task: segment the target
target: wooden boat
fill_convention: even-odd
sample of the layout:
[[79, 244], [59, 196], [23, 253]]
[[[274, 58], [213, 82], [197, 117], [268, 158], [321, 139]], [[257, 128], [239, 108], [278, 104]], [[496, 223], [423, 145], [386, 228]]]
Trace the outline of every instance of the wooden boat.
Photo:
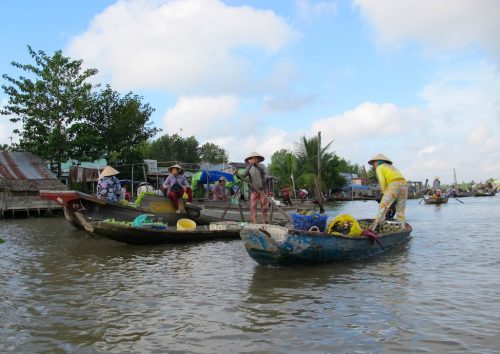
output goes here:
[[424, 196], [424, 203], [427, 204], [443, 204], [447, 203], [449, 198], [445, 196], [441, 195], [442, 196], [431, 195], [433, 196]]
[[485, 191], [484, 191], [479, 190], [474, 193], [475, 198], [476, 197], [484, 197], [495, 196], [495, 192]]
[[239, 235], [243, 240], [248, 254], [257, 262], [262, 265], [293, 265], [307, 263], [318, 263], [352, 261], [361, 259], [381, 254], [407, 241], [412, 230], [411, 225], [392, 223], [399, 226], [396, 231], [378, 234], [378, 241], [364, 236], [346, 236], [340, 234], [289, 229], [281, 226], [265, 224], [253, 224], [245, 225]]
[[[229, 200], [219, 201], [198, 199], [193, 201], [193, 204], [200, 207], [200, 221], [206, 224], [222, 220], [230, 221], [247, 222], [251, 220], [250, 215], [250, 208], [248, 202], [240, 202], [241, 211], [239, 205], [233, 205]], [[268, 211], [268, 216], [270, 219], [270, 223], [283, 225], [291, 221], [291, 214], [297, 210], [298, 206], [285, 206], [275, 205], [271, 199]], [[258, 219], [261, 219], [260, 207], [258, 210]], [[314, 204], [306, 204], [312, 208]]]
[[177, 214], [172, 202], [167, 198], [150, 194], [143, 194], [140, 202], [139, 207], [135, 207], [108, 202], [91, 195], [77, 191], [51, 190], [40, 190], [40, 198], [55, 201], [64, 208], [64, 215], [67, 221], [77, 228], [82, 229], [85, 227], [75, 213], [80, 212], [84, 217], [90, 220], [101, 220], [109, 218], [113, 218], [126, 221], [132, 221], [138, 216], [142, 214], [152, 214], [156, 217], [161, 218], [170, 225], [175, 225], [178, 219], [183, 218], [187, 218], [195, 220], [198, 224], [205, 224], [200, 218], [200, 207], [193, 205], [180, 208], [182, 212]]
[[165, 229], [161, 229], [149, 227], [135, 227], [123, 224], [112, 223], [104, 221], [89, 221], [87, 218], [82, 220], [86, 231], [92, 234], [102, 236], [119, 242], [136, 245], [151, 245], [171, 243], [180, 243], [222, 240], [238, 239], [241, 227], [240, 223], [233, 222], [219, 223], [214, 223], [210, 225], [199, 225], [193, 230], [177, 230], [175, 226]]

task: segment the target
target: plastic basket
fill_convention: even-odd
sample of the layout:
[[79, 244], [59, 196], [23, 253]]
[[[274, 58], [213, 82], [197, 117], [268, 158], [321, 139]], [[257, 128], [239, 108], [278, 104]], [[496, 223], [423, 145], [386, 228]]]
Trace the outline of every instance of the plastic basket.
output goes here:
[[329, 216], [318, 214], [320, 213], [315, 213], [311, 215], [305, 215], [294, 213], [292, 215], [292, 219], [295, 229], [302, 230], [309, 230], [313, 226], [317, 226], [321, 232], [324, 232], [326, 228], [326, 223]]

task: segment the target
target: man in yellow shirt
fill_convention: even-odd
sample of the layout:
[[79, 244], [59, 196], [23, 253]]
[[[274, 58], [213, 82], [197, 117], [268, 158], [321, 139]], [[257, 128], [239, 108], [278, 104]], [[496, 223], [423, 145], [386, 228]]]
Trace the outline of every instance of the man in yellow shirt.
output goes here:
[[394, 201], [396, 201], [396, 219], [401, 222], [405, 222], [404, 214], [406, 205], [406, 201], [408, 197], [408, 185], [402, 174], [392, 165], [392, 161], [383, 154], [377, 154], [370, 160], [367, 162], [375, 168], [376, 174], [383, 196], [379, 205], [379, 210], [371, 229], [374, 230], [379, 223], [385, 220], [385, 216], [387, 211]]

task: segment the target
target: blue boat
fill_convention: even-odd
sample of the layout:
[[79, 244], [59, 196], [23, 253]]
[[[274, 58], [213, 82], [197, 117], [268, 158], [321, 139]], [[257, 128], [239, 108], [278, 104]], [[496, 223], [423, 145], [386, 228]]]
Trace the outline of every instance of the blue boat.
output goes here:
[[403, 224], [386, 222], [388, 224], [392, 224], [390, 232], [381, 233], [375, 238], [363, 236], [351, 236], [333, 233], [297, 230], [275, 225], [261, 224], [247, 224], [240, 232], [240, 236], [243, 240], [248, 254], [258, 263], [262, 265], [292, 265], [308, 263], [320, 263], [352, 261], [378, 255], [406, 242], [410, 239], [411, 227], [408, 223]]

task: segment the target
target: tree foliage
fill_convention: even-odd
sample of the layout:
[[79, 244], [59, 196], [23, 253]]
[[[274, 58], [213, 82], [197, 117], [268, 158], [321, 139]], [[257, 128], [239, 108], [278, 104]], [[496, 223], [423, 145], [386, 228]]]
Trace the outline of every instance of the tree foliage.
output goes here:
[[[317, 178], [318, 174], [318, 146], [319, 140], [317, 136], [310, 138], [303, 136], [297, 144], [294, 152], [282, 149], [274, 153], [271, 158], [269, 169], [272, 175], [278, 179], [278, 187], [281, 188], [287, 184], [291, 184], [293, 175], [296, 188], [306, 188], [311, 191], [316, 189]], [[339, 174], [342, 172], [353, 173], [357, 173], [361, 170], [359, 166], [350, 164], [349, 162], [329, 151], [333, 140], [320, 149], [321, 181], [321, 186], [323, 191], [340, 189], [346, 183], [345, 179]]]
[[41, 51], [36, 52], [28, 45], [28, 51], [36, 64], [23, 64], [12, 62], [13, 66], [25, 72], [26, 76], [15, 78], [5, 74], [1, 76], [9, 83], [1, 86], [10, 99], [0, 113], [7, 116], [14, 122], [22, 121], [22, 130], [13, 131], [21, 136], [16, 149], [32, 152], [51, 162], [51, 169], [61, 176], [61, 163], [71, 158], [85, 161], [98, 159], [102, 157], [122, 162], [139, 159], [141, 144], [156, 134], [159, 130], [150, 125], [149, 120], [153, 110], [148, 104], [143, 104], [140, 97], [130, 92], [122, 96], [107, 86], [102, 91], [88, 83], [88, 79], [97, 73], [96, 69], [82, 69], [83, 60], [73, 60], [64, 56], [60, 50], [50, 56]]
[[207, 142], [200, 147], [199, 152], [200, 161], [204, 162], [213, 163], [228, 163], [228, 156], [225, 150], [217, 145], [212, 143]]
[[2, 89], [9, 97], [8, 102], [0, 113], [11, 117], [11, 121], [15, 122], [22, 121], [22, 131], [17, 130], [13, 131], [20, 135], [19, 148], [32, 152], [54, 163], [57, 167], [57, 175], [61, 176], [61, 162], [70, 158], [75, 137], [78, 133], [78, 123], [83, 121], [91, 104], [91, 93], [92, 85], [86, 80], [97, 73], [96, 69], [82, 69], [82, 60], [73, 60], [63, 56], [61, 51], [56, 51], [53, 56], [48, 56], [42, 51], [36, 52], [28, 45], [28, 51], [36, 64], [23, 64], [16, 62], [10, 63], [15, 67], [27, 73], [27, 76], [21, 76], [17, 79], [5, 74], [1, 76], [8, 81], [9, 85], [2, 85]]
[[160, 161], [181, 161], [185, 163], [196, 163], [200, 161], [198, 149], [199, 149], [199, 144], [195, 137], [193, 136], [187, 138], [183, 138], [177, 134], [170, 135], [166, 134], [151, 142], [146, 154], [148, 158]]

